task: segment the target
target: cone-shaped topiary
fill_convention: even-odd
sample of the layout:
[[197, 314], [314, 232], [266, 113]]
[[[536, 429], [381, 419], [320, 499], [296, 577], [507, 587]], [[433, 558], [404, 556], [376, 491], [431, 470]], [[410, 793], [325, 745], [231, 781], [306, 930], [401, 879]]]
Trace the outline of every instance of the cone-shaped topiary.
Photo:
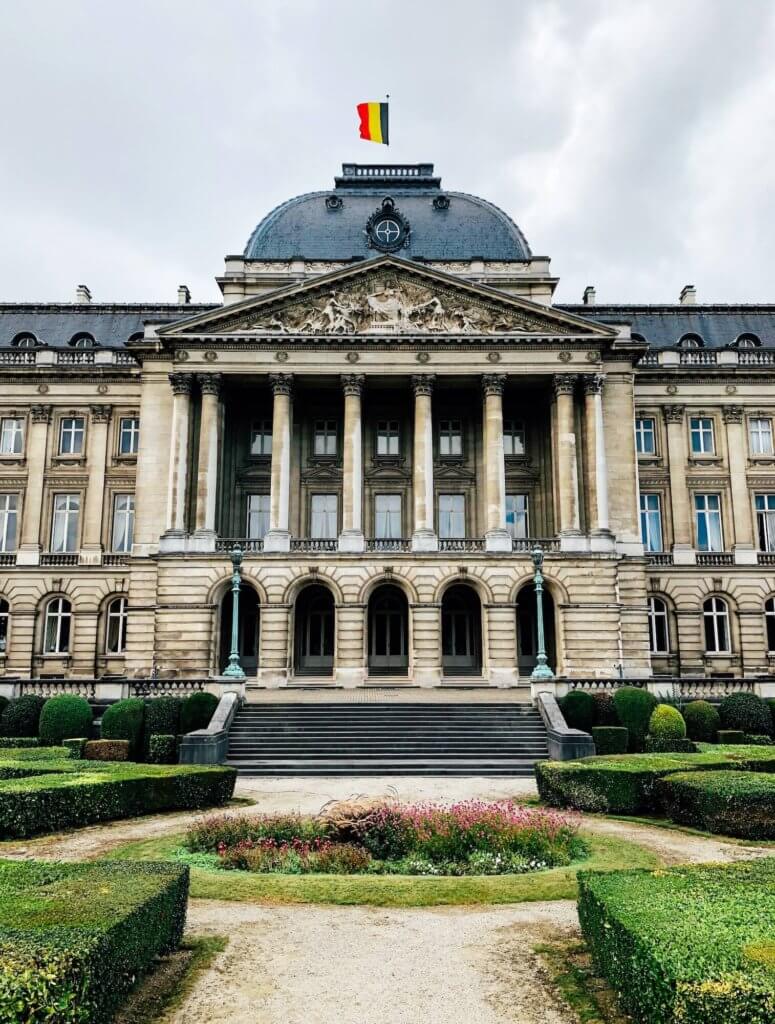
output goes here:
[[680, 740], [686, 738], [686, 724], [681, 714], [676, 708], [666, 704], [659, 704], [652, 713], [649, 722], [649, 735], [660, 740]]
[[772, 716], [766, 702], [756, 695], [749, 692], [732, 693], [724, 698], [719, 705], [719, 712], [723, 730], [740, 730], [745, 733], [771, 735], [773, 731]]
[[180, 732], [184, 734], [193, 731], [207, 727], [218, 704], [218, 699], [215, 695], [203, 691], [193, 693], [183, 702], [180, 719]]
[[702, 742], [715, 742], [717, 732], [721, 725], [721, 720], [717, 709], [707, 701], [701, 700], [689, 702], [684, 709], [684, 718], [686, 725], [688, 737], [692, 740]]
[[629, 732], [629, 746], [631, 752], [642, 752], [645, 744], [645, 738], [648, 732], [650, 717], [658, 702], [656, 698], [645, 689], [625, 686], [616, 690], [614, 697], [614, 704], [620, 724], [628, 728]]
[[61, 694], [47, 700], [41, 712], [39, 724], [39, 736], [43, 745], [50, 746], [62, 745], [62, 740], [90, 736], [93, 716], [91, 707], [85, 698], [70, 694]]
[[138, 758], [142, 752], [145, 703], [141, 698], [127, 698], [116, 702], [108, 707], [102, 716], [101, 735], [102, 739], [128, 740], [130, 745], [130, 756], [133, 760]]

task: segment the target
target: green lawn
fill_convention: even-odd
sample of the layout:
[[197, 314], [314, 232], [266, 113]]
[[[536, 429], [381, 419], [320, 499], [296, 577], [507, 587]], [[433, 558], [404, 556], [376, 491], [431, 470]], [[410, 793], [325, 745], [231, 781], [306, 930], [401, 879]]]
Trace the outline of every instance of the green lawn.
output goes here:
[[[192, 868], [190, 894], [192, 898], [285, 904], [307, 903], [396, 907], [414, 907], [450, 905], [496, 904], [577, 899], [576, 872], [581, 869], [607, 871], [624, 868], [655, 868], [661, 863], [657, 856], [642, 846], [614, 837], [586, 835], [591, 851], [590, 857], [573, 865], [522, 875], [439, 877], [351, 875], [305, 875], [255, 874], [239, 871], [214, 871]], [[108, 855], [110, 859], [164, 860], [182, 845], [182, 834], [131, 843], [116, 849]]]

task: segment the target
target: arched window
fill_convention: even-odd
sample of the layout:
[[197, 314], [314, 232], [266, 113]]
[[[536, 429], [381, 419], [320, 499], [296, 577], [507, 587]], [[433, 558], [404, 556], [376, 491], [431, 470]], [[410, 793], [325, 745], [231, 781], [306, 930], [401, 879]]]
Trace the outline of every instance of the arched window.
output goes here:
[[701, 337], [697, 334], [693, 333], [689, 333], [682, 336], [679, 341], [679, 347], [683, 349], [695, 349], [704, 347], [704, 343]]
[[96, 342], [93, 336], [86, 332], [82, 332], [73, 336], [69, 344], [74, 348], [83, 349], [96, 348]]
[[127, 607], [128, 603], [126, 597], [119, 597], [110, 601], [107, 607], [106, 622], [106, 644], [105, 649], [107, 654], [123, 654], [126, 648], [127, 616]]
[[730, 640], [729, 613], [727, 604], [722, 598], [713, 596], [704, 602], [703, 609], [705, 644], [705, 653], [729, 653], [731, 649]]
[[23, 332], [16, 335], [11, 342], [12, 347], [26, 349], [38, 347], [40, 343], [34, 334], [30, 332]]
[[761, 343], [757, 335], [750, 333], [740, 334], [734, 343], [734, 347], [741, 349], [749, 349], [759, 347]]
[[775, 652], [775, 597], [771, 597], [766, 600], [764, 607], [765, 611], [765, 618], [767, 645], [768, 652]]
[[43, 653], [48, 654], [65, 654], [69, 652], [70, 642], [72, 609], [69, 601], [61, 596], [50, 600], [46, 607], [45, 616]]
[[10, 614], [9, 602], [7, 600], [0, 598], [0, 654], [4, 654], [7, 648]]
[[666, 603], [661, 597], [649, 597], [648, 602], [648, 615], [650, 646], [650, 653], [655, 654], [668, 654], [670, 650], [669, 635], [668, 610]]

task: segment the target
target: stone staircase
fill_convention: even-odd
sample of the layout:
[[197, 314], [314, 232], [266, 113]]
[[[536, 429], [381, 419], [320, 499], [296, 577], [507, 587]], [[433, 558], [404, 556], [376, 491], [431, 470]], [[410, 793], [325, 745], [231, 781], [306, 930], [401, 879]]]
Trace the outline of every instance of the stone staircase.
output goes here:
[[334, 702], [245, 703], [238, 712], [230, 730], [227, 762], [246, 776], [519, 776], [532, 775], [535, 760], [548, 757], [545, 728], [537, 710], [530, 703], [410, 703], [346, 703]]

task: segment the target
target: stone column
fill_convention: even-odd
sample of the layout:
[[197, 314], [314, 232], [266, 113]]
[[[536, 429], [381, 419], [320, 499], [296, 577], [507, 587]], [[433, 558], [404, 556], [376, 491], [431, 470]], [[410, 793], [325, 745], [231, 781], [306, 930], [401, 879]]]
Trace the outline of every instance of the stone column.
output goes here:
[[741, 406], [723, 406], [723, 417], [726, 430], [727, 454], [730, 476], [735, 563], [740, 564], [757, 564], [758, 560], [754, 535], [751, 500], [746, 474], [747, 462], [747, 447], [743, 424], [743, 411]]
[[506, 378], [504, 374], [485, 374], [482, 378], [484, 400], [483, 419], [485, 475], [486, 540], [486, 550], [495, 552], [512, 551], [511, 537], [506, 528], [505, 489], [505, 467], [503, 437], [503, 420], [502, 397]]
[[686, 478], [687, 452], [685, 429], [685, 407], [681, 405], [667, 405], [663, 409], [666, 425], [673, 535], [673, 549], [674, 561], [679, 564], [692, 564], [696, 561], [692, 543], [691, 514]]
[[24, 497], [19, 548], [17, 554], [17, 565], [39, 565], [41, 548], [40, 537], [44, 479], [46, 463], [48, 428], [51, 419], [52, 409], [51, 405], [33, 405], [31, 409], [29, 433], [26, 442], [27, 484]]
[[291, 402], [293, 378], [291, 374], [277, 373], [269, 376], [273, 392], [273, 420], [270, 501], [270, 519], [269, 530], [264, 539], [264, 551], [285, 552], [290, 550], [289, 510], [290, 502], [290, 460], [291, 438]]
[[433, 437], [432, 410], [431, 398], [435, 374], [412, 375], [412, 383], [415, 399], [413, 458], [414, 525], [412, 540], [412, 551], [438, 551], [438, 540], [434, 527]]
[[556, 398], [558, 470], [557, 478], [559, 491], [559, 532], [571, 541], [566, 549], [572, 549], [579, 544], [571, 539], [580, 536], [578, 474], [574, 410], [574, 395], [576, 374], [557, 374], [553, 380]]
[[223, 375], [219, 373], [197, 375], [201, 393], [201, 409], [197, 474], [194, 550], [210, 551], [215, 549], [215, 528], [221, 419], [220, 396]]
[[592, 532], [599, 535], [609, 535], [608, 478], [604, 428], [602, 396], [605, 378], [602, 374], [584, 376], [585, 406], [585, 443], [588, 469], [587, 482], [590, 527]]
[[339, 538], [339, 551], [362, 552], [365, 546], [363, 527], [363, 474], [361, 396], [365, 378], [364, 374], [346, 374], [341, 377], [344, 394], [343, 470], [342, 532]]
[[[163, 548], [167, 550], [179, 548], [174, 542], [175, 538], [182, 539], [186, 533], [186, 506], [189, 465], [189, 439], [191, 404], [191, 392], [193, 381], [193, 374], [176, 372], [169, 375], [173, 393], [173, 401], [168, 488], [167, 521]], [[173, 541], [173, 548], [170, 547], [169, 541]]]
[[102, 534], [105, 487], [106, 464], [108, 455], [108, 435], [112, 409], [107, 405], [91, 406], [88, 438], [87, 457], [88, 481], [84, 511], [82, 548], [80, 558], [81, 564], [100, 564], [102, 551]]

